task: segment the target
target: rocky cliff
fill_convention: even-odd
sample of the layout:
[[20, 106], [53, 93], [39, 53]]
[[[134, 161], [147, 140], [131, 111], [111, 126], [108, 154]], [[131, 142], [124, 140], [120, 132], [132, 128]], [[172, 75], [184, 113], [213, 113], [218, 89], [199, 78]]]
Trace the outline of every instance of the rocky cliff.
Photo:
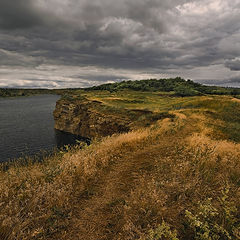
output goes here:
[[91, 138], [110, 135], [114, 133], [121, 132], [125, 132], [129, 130], [130, 120], [127, 116], [122, 116], [116, 112], [111, 112], [106, 113], [106, 106], [101, 103], [97, 101], [93, 101], [83, 98], [83, 99], [71, 101], [66, 99], [60, 99], [56, 104], [56, 108], [54, 112], [55, 127], [56, 129], [85, 137]]

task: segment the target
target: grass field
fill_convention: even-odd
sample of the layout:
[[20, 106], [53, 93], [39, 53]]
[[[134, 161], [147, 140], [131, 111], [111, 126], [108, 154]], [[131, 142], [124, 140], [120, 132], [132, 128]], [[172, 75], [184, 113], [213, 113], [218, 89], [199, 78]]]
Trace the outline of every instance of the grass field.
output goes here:
[[[47, 158], [41, 163], [30, 163], [22, 167], [18, 162], [6, 171], [3, 165], [0, 174], [0, 239], [49, 239], [126, 240], [137, 239], [141, 240], [178, 239], [240, 239], [240, 130], [240, 101], [230, 96], [213, 96], [177, 97], [170, 92], [144, 92], [125, 90], [111, 93], [107, 91], [88, 91], [78, 90], [69, 99], [76, 101], [82, 97], [101, 102], [105, 106], [104, 111], [115, 111], [122, 114], [129, 114], [129, 110], [139, 110], [150, 111], [148, 125], [140, 124], [146, 120], [146, 114], [136, 115], [134, 122], [137, 126], [128, 133], [118, 134], [93, 141], [90, 146], [81, 145], [67, 148], [67, 152], [57, 152], [54, 156]], [[165, 118], [153, 117], [164, 113]]]

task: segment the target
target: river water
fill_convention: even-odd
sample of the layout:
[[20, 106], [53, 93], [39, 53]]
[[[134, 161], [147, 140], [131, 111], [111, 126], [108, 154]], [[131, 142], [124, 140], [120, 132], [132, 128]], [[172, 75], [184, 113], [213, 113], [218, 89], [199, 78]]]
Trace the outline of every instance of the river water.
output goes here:
[[79, 140], [80, 138], [71, 134], [68, 134], [54, 129], [54, 125], [53, 112], [55, 108], [56, 102], [60, 97], [56, 95], [40, 95], [36, 96], [15, 98], [1, 98], [0, 101], [0, 162], [4, 162], [21, 157], [32, 155], [40, 154], [44, 151], [49, 152], [58, 147], [59, 148], [65, 145], [75, 143], [77, 139]]

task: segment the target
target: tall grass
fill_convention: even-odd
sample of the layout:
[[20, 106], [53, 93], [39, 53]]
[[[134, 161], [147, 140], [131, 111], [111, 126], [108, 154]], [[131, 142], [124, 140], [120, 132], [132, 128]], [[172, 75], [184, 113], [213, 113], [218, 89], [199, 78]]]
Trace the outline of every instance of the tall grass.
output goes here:
[[204, 111], [188, 110], [172, 111], [171, 114], [175, 114], [175, 118], [160, 119], [151, 126], [122, 134], [118, 134], [95, 141], [89, 146], [77, 146], [70, 149], [65, 153], [59, 152], [40, 163], [36, 162], [25, 166], [11, 166], [9, 170], [0, 172], [0, 239], [86, 239], [90, 240], [103, 239], [146, 239], [239, 239], [240, 193], [240, 144], [224, 140], [217, 140], [214, 130], [208, 124], [208, 119]]

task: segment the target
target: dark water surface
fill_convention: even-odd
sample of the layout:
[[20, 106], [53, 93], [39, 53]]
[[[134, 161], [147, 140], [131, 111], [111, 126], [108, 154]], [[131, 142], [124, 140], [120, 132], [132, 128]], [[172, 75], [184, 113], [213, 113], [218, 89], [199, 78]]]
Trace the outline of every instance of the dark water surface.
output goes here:
[[37, 96], [16, 98], [4, 98], [0, 99], [0, 162], [5, 162], [10, 159], [14, 159], [26, 155], [33, 155], [41, 153], [43, 151], [52, 151], [54, 148], [63, 146], [63, 145], [75, 143], [76, 139], [80, 139], [76, 136], [58, 131], [54, 129], [53, 111], [54, 111], [56, 102], [60, 97], [56, 95], [41, 95]]

